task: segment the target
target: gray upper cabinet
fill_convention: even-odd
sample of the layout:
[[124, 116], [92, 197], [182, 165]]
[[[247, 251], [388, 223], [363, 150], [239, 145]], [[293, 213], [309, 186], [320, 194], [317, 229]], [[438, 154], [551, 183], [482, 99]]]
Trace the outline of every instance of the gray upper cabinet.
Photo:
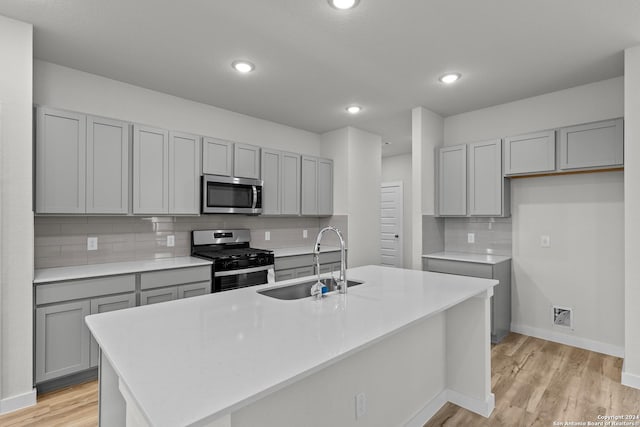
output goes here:
[[326, 159], [318, 159], [318, 215], [323, 216], [329, 216], [333, 214], [333, 161]]
[[555, 171], [555, 131], [551, 130], [523, 135], [508, 137], [504, 139], [504, 175], [536, 173]]
[[302, 156], [301, 163], [301, 215], [317, 215], [318, 211], [317, 173], [318, 167], [318, 163], [316, 158], [307, 156]]
[[301, 155], [296, 154], [267, 149], [261, 149], [261, 175], [263, 182], [263, 215], [300, 215], [300, 187], [301, 183], [300, 164]]
[[459, 145], [457, 146], [446, 147], [438, 149], [438, 211], [440, 216], [463, 216], [467, 214], [467, 165], [466, 161], [467, 149], [467, 145]]
[[559, 169], [563, 170], [585, 168], [613, 166], [620, 166], [624, 164], [623, 153], [623, 119], [604, 121], [569, 127], [560, 130], [560, 162]]
[[36, 341], [35, 346], [35, 371], [36, 382], [41, 382], [90, 368], [90, 333], [83, 320], [90, 312], [90, 304], [88, 300], [62, 304], [58, 304], [37, 308], [35, 314]]
[[285, 152], [281, 154], [281, 161], [280, 165], [281, 169], [281, 213], [284, 215], [299, 215], [301, 206], [300, 204], [301, 188], [301, 156], [297, 154]]
[[36, 142], [36, 213], [85, 213], [86, 157], [86, 116], [71, 112], [61, 111], [43, 107], [39, 107], [37, 111]]
[[169, 210], [168, 192], [169, 180], [168, 168], [169, 146], [168, 131], [141, 125], [134, 125], [133, 149], [133, 200], [134, 204], [133, 209], [134, 214], [167, 214]]
[[471, 216], [509, 216], [509, 187], [505, 192], [505, 182], [502, 171], [502, 144], [501, 139], [469, 144], [468, 170], [469, 174], [469, 212]]
[[251, 145], [235, 143], [234, 146], [234, 159], [233, 163], [234, 165], [233, 176], [237, 177], [259, 179], [260, 175], [260, 147]]
[[200, 176], [200, 155], [201, 149], [199, 136], [177, 132], [169, 132], [169, 214], [199, 214], [199, 209], [200, 195], [199, 190], [200, 186], [199, 182]]
[[227, 176], [231, 176], [233, 172], [233, 154], [234, 146], [233, 142], [223, 140], [204, 136], [202, 146], [202, 173]]
[[127, 214], [129, 209], [129, 167], [130, 127], [128, 123], [119, 121], [90, 116], [87, 119], [87, 151], [86, 156], [87, 160], [86, 179], [86, 213], [117, 214]]

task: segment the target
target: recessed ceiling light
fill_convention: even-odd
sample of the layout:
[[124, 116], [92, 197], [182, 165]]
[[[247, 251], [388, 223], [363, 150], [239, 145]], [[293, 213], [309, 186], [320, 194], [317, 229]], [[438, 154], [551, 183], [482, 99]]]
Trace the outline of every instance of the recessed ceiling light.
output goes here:
[[242, 60], [237, 60], [232, 63], [232, 68], [241, 73], [248, 73], [254, 70], [256, 66], [252, 63], [248, 61]]
[[359, 3], [359, 0], [328, 0], [329, 4], [336, 9], [345, 10], [353, 8]]
[[358, 105], [351, 105], [346, 108], [346, 111], [350, 113], [351, 114], [357, 114], [362, 111], [362, 107]]
[[439, 78], [439, 81], [446, 84], [450, 84], [455, 82], [461, 78], [461, 74], [459, 73], [449, 73], [444, 75]]

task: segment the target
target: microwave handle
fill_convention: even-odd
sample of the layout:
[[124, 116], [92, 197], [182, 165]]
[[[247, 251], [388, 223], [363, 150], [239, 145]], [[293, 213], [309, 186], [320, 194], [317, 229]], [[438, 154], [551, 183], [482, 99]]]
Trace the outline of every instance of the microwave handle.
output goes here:
[[252, 209], [254, 209], [256, 208], [258, 195], [257, 194], [257, 188], [254, 184], [254, 186], [252, 186], [253, 196]]

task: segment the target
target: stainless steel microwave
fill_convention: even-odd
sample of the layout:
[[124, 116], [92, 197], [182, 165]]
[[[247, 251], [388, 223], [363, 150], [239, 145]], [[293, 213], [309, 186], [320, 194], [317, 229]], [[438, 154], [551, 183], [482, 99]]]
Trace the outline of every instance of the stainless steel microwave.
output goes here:
[[207, 214], [240, 214], [257, 215], [262, 213], [262, 190], [263, 180], [232, 177], [211, 175], [203, 175], [201, 191], [202, 191], [202, 213]]

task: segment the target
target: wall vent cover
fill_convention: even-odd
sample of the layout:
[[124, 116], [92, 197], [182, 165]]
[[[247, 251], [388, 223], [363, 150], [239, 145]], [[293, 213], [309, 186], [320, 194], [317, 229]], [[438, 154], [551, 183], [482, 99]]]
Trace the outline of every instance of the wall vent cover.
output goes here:
[[560, 326], [572, 329], [573, 317], [572, 309], [567, 307], [553, 306], [553, 325]]

